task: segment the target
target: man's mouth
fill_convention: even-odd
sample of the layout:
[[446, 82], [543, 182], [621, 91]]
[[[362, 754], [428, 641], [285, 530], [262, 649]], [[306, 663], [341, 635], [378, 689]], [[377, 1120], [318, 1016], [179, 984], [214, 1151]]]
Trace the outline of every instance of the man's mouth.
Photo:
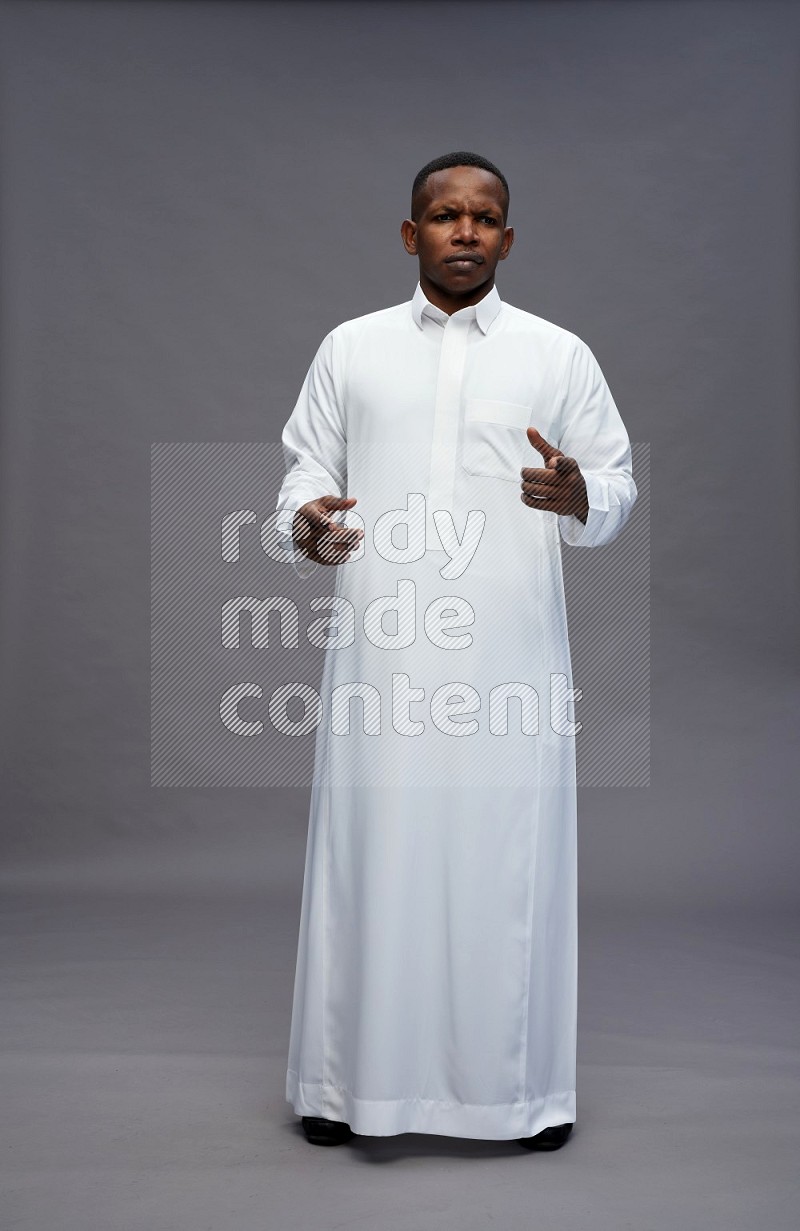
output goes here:
[[483, 257], [476, 254], [455, 254], [445, 258], [445, 263], [453, 264], [458, 263], [465, 263], [476, 264], [483, 263]]

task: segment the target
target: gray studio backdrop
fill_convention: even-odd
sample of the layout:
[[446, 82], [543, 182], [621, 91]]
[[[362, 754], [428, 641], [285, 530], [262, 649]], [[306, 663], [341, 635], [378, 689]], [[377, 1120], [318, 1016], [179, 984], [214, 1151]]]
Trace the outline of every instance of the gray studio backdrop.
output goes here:
[[[639, 641], [637, 699], [650, 742], [636, 782], [587, 777], [580, 798], [582, 900], [612, 904], [787, 903], [796, 879], [796, 793], [797, 445], [797, 80], [800, 9], [788, 3], [12, 4], [2, 5], [2, 543], [2, 839], [9, 878], [99, 872], [105, 883], [159, 873], [297, 882], [305, 833], [307, 784], [151, 782], [151, 447], [157, 442], [275, 446], [320, 339], [340, 321], [411, 298], [417, 271], [398, 239], [414, 172], [432, 156], [466, 146], [494, 159], [510, 178], [515, 245], [497, 280], [503, 298], [580, 334], [598, 357], [634, 443], [643, 518], [652, 479], [651, 534], [634, 583], [639, 635], [647, 620], [649, 662]], [[603, 586], [603, 570], [576, 551], [567, 564], [577, 584]], [[266, 466], [258, 513], [273, 510], [279, 474]]]

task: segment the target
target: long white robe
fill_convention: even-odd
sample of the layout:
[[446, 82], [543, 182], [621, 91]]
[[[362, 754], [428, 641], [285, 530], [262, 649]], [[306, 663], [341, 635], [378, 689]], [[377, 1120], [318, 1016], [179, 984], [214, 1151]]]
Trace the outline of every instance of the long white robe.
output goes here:
[[[559, 542], [588, 547], [609, 542], [622, 529], [636, 497], [628, 435], [590, 347], [570, 331], [502, 302], [495, 287], [479, 304], [448, 316], [429, 303], [418, 285], [412, 301], [345, 322], [325, 337], [282, 436], [287, 472], [277, 502], [286, 534], [297, 507], [323, 493], [358, 497], [345, 521], [367, 530], [356, 556], [334, 568], [294, 555], [296, 572], [319, 579], [319, 594], [337, 599], [322, 679], [285, 1094], [297, 1113], [346, 1121], [360, 1135], [391, 1135], [409, 1131], [486, 1139], [514, 1139], [576, 1118], [577, 928], [577, 840], [573, 688]], [[529, 507], [520, 498], [521, 466], [544, 464], [525, 436], [528, 424], [581, 465], [591, 508], [586, 522]]]

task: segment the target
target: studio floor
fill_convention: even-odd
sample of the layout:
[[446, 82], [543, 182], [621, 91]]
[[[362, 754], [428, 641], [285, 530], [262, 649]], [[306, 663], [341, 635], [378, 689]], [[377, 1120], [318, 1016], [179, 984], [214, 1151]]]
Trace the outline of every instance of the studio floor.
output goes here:
[[491, 1227], [607, 1231], [753, 1231], [794, 1231], [797, 1194], [798, 962], [793, 930], [782, 915], [581, 910], [577, 1124], [569, 1143], [558, 1153], [533, 1155], [512, 1142], [489, 1142], [411, 1134], [390, 1138], [358, 1138], [334, 1150], [309, 1146], [283, 1092], [299, 904], [299, 884], [289, 894], [255, 876], [237, 880], [230, 846], [214, 851], [220, 840], [196, 835], [180, 875], [174, 853], [150, 851], [104, 866], [42, 865], [6, 878], [3, 912], [3, 1228], [7, 1231], [299, 1231], [374, 1228], [381, 1231], [485, 1231]]

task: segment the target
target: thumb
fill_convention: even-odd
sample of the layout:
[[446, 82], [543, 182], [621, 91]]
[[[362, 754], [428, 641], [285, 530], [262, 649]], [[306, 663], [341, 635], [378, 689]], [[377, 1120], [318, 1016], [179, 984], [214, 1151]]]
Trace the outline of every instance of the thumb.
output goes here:
[[551, 468], [557, 463], [553, 460], [563, 456], [563, 453], [544, 439], [536, 428], [530, 427], [526, 429], [528, 438], [531, 444], [542, 456], [545, 462], [546, 467]]
[[320, 516], [323, 523], [330, 526], [337, 526], [338, 524], [333, 515], [337, 510], [348, 509], [357, 502], [357, 498], [353, 497], [342, 497], [331, 495], [324, 495], [318, 499], [318, 505], [320, 509]]
[[332, 495], [325, 495], [317, 499], [324, 509], [335, 509], [348, 508], [358, 500], [354, 497], [340, 497]]

